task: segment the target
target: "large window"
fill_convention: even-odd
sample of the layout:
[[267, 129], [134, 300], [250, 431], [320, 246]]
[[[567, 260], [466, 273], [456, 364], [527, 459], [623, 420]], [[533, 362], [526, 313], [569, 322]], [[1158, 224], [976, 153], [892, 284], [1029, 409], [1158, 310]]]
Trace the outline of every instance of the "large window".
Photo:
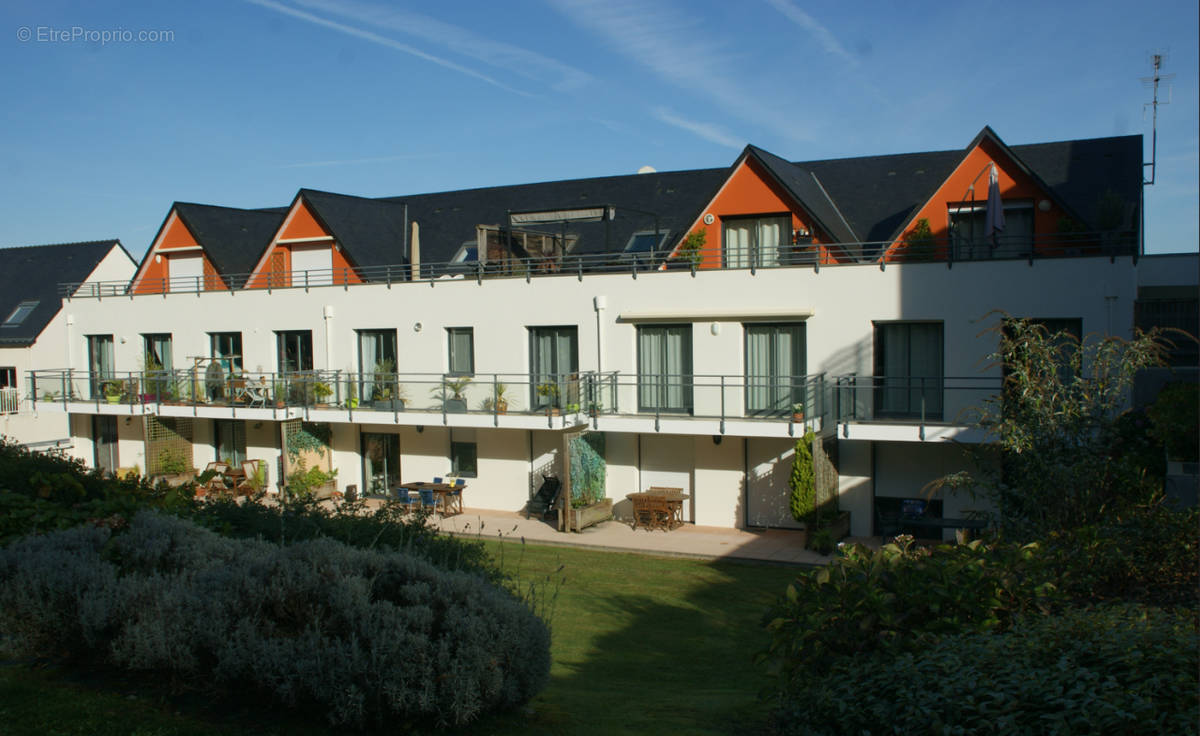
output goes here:
[[107, 472], [115, 473], [119, 467], [117, 418], [113, 416], [101, 415], [92, 415], [92, 434], [94, 446], [94, 467], [99, 470]]
[[578, 387], [576, 377], [578, 369], [578, 347], [577, 328], [573, 326], [556, 327], [530, 327], [530, 342], [532, 375], [531, 396], [531, 406], [535, 408], [562, 407], [566, 404], [578, 402]]
[[724, 264], [728, 268], [764, 267], [778, 265], [780, 261], [780, 256], [790, 248], [791, 236], [791, 215], [778, 216], [751, 218], [728, 218], [723, 221], [723, 240]]
[[875, 405], [877, 417], [941, 419], [943, 408], [943, 326], [941, 322], [901, 322], [897, 323], [876, 323], [875, 328], [875, 372], [877, 389]]
[[144, 351], [143, 366], [144, 376], [143, 393], [153, 395], [155, 399], [160, 401], [168, 396], [173, 384], [172, 370], [173, 366], [172, 355], [172, 339], [170, 334], [143, 334]]
[[104, 398], [104, 384], [114, 377], [113, 339], [112, 335], [87, 335], [91, 398], [96, 399]]
[[361, 375], [360, 397], [363, 402], [370, 402], [393, 397], [395, 392], [397, 365], [397, 336], [395, 330], [359, 330], [358, 334], [359, 350], [359, 371]]
[[681, 325], [645, 325], [637, 327], [638, 343], [638, 393], [639, 411], [690, 413], [693, 408], [693, 391], [691, 324]]
[[241, 332], [215, 332], [210, 334], [210, 356], [219, 360], [223, 370], [226, 374], [242, 372], [243, 366], [242, 339]]
[[747, 414], [764, 416], [792, 414], [797, 405], [805, 402], [805, 368], [806, 362], [805, 327], [803, 323], [783, 324], [751, 324], [745, 326], [746, 384], [745, 397]]
[[216, 420], [214, 430], [214, 449], [218, 460], [230, 463], [234, 467], [240, 469], [243, 462], [247, 459], [245, 429], [245, 425], [242, 421], [228, 420]]
[[994, 240], [986, 235], [986, 202], [955, 205], [949, 208], [949, 218], [951, 245], [956, 259], [973, 260], [1000, 257], [1024, 256], [1031, 252], [1034, 232], [1034, 210], [1032, 201], [1010, 201], [1003, 205], [1005, 228], [997, 233]]
[[473, 328], [467, 327], [451, 327], [447, 329], [448, 341], [448, 371], [451, 375], [460, 376], [474, 376]]
[[366, 486], [365, 491], [368, 495], [387, 497], [390, 491], [400, 484], [400, 463], [399, 436], [391, 433], [377, 433], [363, 432], [362, 437], [363, 477]]

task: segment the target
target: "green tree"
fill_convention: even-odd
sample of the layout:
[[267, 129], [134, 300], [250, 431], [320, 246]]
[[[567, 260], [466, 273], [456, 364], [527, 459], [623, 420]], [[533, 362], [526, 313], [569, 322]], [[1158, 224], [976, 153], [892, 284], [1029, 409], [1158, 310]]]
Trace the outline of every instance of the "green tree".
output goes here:
[[999, 335], [999, 348], [991, 357], [1004, 368], [1003, 390], [981, 407], [979, 425], [995, 438], [994, 446], [977, 448], [980, 478], [961, 473], [942, 479], [942, 485], [980, 489], [998, 508], [1006, 531], [1021, 538], [1036, 538], [1053, 531], [1110, 521], [1156, 500], [1162, 486], [1148, 474], [1143, 454], [1131, 451], [1127, 436], [1130, 392], [1138, 370], [1163, 364], [1164, 348], [1158, 331], [1137, 334], [1131, 341], [1115, 337], [1090, 337], [1082, 342], [1068, 333], [1050, 333], [1043, 325], [1025, 319], [1005, 319], [993, 328]]
[[789, 484], [790, 488], [789, 505], [793, 518], [798, 521], [804, 521], [815, 511], [815, 479], [812, 448], [815, 436], [811, 428], [796, 442]]

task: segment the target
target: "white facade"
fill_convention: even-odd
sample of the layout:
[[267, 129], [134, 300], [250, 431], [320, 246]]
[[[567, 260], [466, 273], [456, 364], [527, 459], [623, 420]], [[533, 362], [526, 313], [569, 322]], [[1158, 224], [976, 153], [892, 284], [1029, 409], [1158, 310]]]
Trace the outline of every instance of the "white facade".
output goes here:
[[[465, 501], [468, 507], [518, 511], [548, 468], [560, 469], [564, 429], [584, 426], [606, 433], [607, 491], [622, 512], [625, 494], [655, 485], [683, 487], [692, 496], [684, 516], [695, 524], [728, 527], [795, 525], [786, 511], [792, 448], [803, 427], [784, 418], [745, 417], [746, 324], [804, 323], [806, 374], [826, 376], [822, 400], [806, 412], [805, 422], [827, 438], [836, 435], [840, 506], [852, 512], [852, 535], [872, 534], [875, 497], [920, 497], [927, 482], [962, 467], [961, 452], [948, 440], [979, 441], [969, 430], [970, 410], [998, 387], [1000, 368], [988, 364], [1000, 315], [1081, 320], [1083, 333], [1131, 334], [1138, 268], [1129, 257], [1083, 257], [1024, 261], [852, 265], [642, 273], [441, 280], [421, 282], [70, 299], [47, 333], [63, 335], [56, 353], [48, 346], [21, 366], [87, 372], [87, 335], [113, 335], [116, 372], [142, 370], [144, 334], [170, 333], [175, 369], [191, 366], [195, 356], [210, 356], [210, 332], [241, 332], [244, 371], [270, 373], [278, 368], [276, 331], [312, 331], [313, 369], [358, 372], [357, 330], [397, 330], [398, 366], [411, 400], [406, 411], [106, 404], [77, 389], [77, 400], [36, 406], [40, 416], [70, 414], [75, 454], [92, 462], [91, 415], [117, 415], [119, 465], [146, 467], [140, 413], [192, 417], [195, 467], [215, 458], [213, 419], [245, 421], [247, 455], [275, 462], [280, 455], [279, 420], [289, 415], [330, 422], [338, 486], [366, 488], [360, 447], [363, 432], [392, 433], [398, 437], [403, 482], [450, 473], [450, 438], [476, 444], [479, 468]], [[945, 407], [940, 417], [875, 421], [866, 410], [859, 420], [848, 418], [846, 402], [872, 403], [863, 390], [843, 393], [839, 423], [835, 376], [876, 376], [876, 325], [897, 321], [941, 324]], [[575, 327], [580, 371], [619, 372], [616, 413], [554, 417], [528, 412], [532, 399], [530, 327]], [[638, 326], [685, 324], [690, 331], [694, 410], [689, 416], [638, 412]], [[466, 393], [471, 414], [443, 414], [430, 395], [449, 367], [447, 327], [473, 327], [475, 380]], [[498, 416], [478, 409], [491, 390], [494, 373], [510, 385], [510, 413]], [[963, 499], [943, 499], [945, 516], [957, 516], [972, 503]]]

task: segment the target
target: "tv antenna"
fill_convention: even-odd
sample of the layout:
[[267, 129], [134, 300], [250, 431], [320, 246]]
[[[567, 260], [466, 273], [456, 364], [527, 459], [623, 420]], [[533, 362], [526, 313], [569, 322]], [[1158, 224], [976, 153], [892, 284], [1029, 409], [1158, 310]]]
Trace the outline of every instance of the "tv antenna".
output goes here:
[[1156, 161], [1157, 113], [1159, 104], [1169, 104], [1171, 97], [1171, 87], [1168, 85], [1168, 101], [1159, 103], [1158, 94], [1160, 81], [1168, 81], [1174, 78], [1175, 74], [1162, 75], [1160, 72], [1163, 60], [1167, 56], [1162, 53], [1156, 53], [1152, 55], [1153, 75], [1149, 77], [1143, 77], [1141, 81], [1145, 84], [1152, 84], [1153, 90], [1153, 101], [1143, 105], [1143, 119], [1144, 121], [1146, 108], [1152, 108], [1152, 151], [1151, 162], [1143, 164], [1143, 169], [1150, 167], [1150, 176], [1148, 180], [1144, 180], [1143, 185], [1151, 185], [1155, 184]]

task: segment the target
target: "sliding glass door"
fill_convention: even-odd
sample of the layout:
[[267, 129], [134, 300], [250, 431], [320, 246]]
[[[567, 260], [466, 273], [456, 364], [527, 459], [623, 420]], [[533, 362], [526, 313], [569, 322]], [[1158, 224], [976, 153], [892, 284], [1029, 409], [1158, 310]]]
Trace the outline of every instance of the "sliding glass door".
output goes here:
[[558, 327], [530, 327], [530, 340], [532, 379], [530, 405], [536, 409], [552, 407], [560, 408], [570, 403], [578, 403], [578, 345], [577, 328], [573, 326]]
[[691, 324], [683, 325], [638, 326], [638, 394], [639, 412], [659, 412], [690, 413], [693, 409], [693, 392]]
[[745, 396], [747, 415], [771, 416], [791, 414], [805, 402], [805, 333], [803, 323], [790, 324], [749, 324], [745, 326], [746, 382]]

